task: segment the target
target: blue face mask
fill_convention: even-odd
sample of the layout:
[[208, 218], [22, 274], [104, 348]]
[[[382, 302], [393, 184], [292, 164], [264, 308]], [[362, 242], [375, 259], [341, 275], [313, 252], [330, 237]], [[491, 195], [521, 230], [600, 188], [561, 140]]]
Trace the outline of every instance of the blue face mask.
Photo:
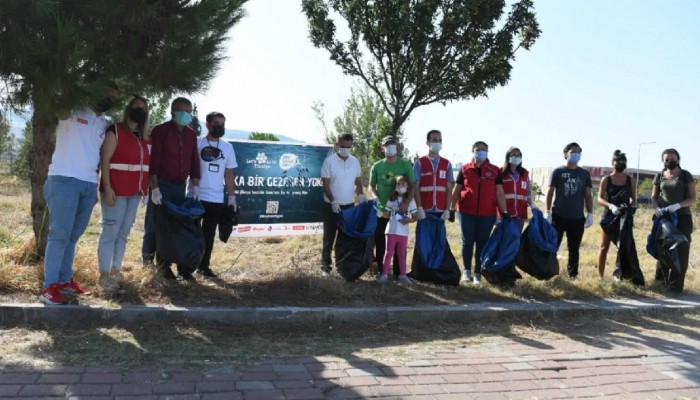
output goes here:
[[479, 150], [474, 152], [474, 157], [476, 161], [484, 161], [487, 159], [488, 155], [488, 151]]
[[580, 161], [581, 157], [581, 154], [579, 153], [570, 153], [569, 156], [568, 161], [574, 164], [576, 164]]
[[173, 113], [174, 115], [173, 119], [176, 124], [180, 126], [185, 126], [189, 125], [192, 121], [192, 117], [191, 113], [184, 111], [177, 111]]

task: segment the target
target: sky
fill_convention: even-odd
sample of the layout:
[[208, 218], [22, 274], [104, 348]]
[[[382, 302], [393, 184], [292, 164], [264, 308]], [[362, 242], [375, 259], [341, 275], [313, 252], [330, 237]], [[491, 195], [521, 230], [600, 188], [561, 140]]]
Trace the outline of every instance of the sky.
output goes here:
[[[535, 0], [535, 7], [542, 34], [531, 50], [517, 53], [510, 82], [489, 92], [487, 98], [426, 106], [416, 109], [403, 127], [410, 152], [426, 153], [425, 134], [433, 128], [443, 132], [443, 155], [455, 163], [471, 159], [471, 144], [478, 140], [488, 142], [491, 161], [501, 164], [510, 145], [522, 149], [524, 167], [553, 167], [563, 164], [562, 150], [565, 144], [576, 140], [583, 149], [581, 165], [608, 166], [615, 148], [627, 152], [629, 168], [635, 168], [639, 159], [642, 169], [661, 170], [660, 154], [664, 148], [675, 147], [681, 152], [681, 166], [700, 175], [700, 157], [694, 156], [691, 145], [700, 132], [700, 37], [700, 0]], [[357, 78], [345, 76], [324, 50], [315, 48], [308, 38], [308, 27], [299, 0], [250, 0], [245, 6], [247, 14], [231, 31], [226, 60], [207, 91], [191, 96], [202, 115], [215, 109], [227, 115], [227, 128], [278, 133], [309, 142], [322, 143], [323, 131], [310, 108], [316, 100], [325, 103], [328, 126], [342, 112], [353, 85], [359, 84]]]

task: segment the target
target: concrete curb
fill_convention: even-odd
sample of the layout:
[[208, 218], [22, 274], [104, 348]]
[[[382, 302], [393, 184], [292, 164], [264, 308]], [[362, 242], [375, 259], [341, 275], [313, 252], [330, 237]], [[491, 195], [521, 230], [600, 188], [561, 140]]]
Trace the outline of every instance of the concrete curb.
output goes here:
[[26, 323], [44, 323], [62, 325], [79, 321], [84, 324], [156, 322], [171, 323], [211, 323], [242, 326], [247, 325], [283, 324], [308, 325], [322, 323], [381, 324], [392, 323], [414, 323], [452, 321], [468, 321], [476, 319], [539, 317], [565, 318], [585, 314], [650, 313], [686, 310], [700, 310], [700, 295], [684, 295], [670, 299], [610, 299], [587, 301], [515, 302], [487, 302], [458, 305], [369, 307], [358, 308], [344, 307], [245, 307], [233, 308], [211, 307], [185, 307], [153, 305], [112, 308], [97, 306], [68, 305], [64, 306], [48, 306], [37, 304], [0, 303], [0, 324], [4, 326]]

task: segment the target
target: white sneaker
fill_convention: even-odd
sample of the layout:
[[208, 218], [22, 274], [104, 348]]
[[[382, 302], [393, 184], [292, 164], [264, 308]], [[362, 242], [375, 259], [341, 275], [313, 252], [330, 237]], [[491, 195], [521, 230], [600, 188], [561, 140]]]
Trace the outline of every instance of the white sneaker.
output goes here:
[[481, 283], [481, 276], [479, 274], [475, 274], [473, 278], [473, 283], [476, 285], [480, 285]]
[[383, 274], [379, 276], [378, 281], [379, 283], [383, 284], [388, 282], [388, 275], [384, 274]]
[[461, 281], [469, 282], [473, 280], [472, 279], [471, 271], [465, 270], [462, 274]]
[[410, 285], [408, 286], [413, 285], [413, 281], [408, 277], [405, 275], [400, 275], [397, 280], [399, 284]]

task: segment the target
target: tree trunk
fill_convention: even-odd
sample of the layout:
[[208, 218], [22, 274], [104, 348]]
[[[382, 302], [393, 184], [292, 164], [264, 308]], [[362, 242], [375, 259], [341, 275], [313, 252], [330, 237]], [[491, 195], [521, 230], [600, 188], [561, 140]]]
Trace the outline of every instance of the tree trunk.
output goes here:
[[47, 241], [49, 217], [48, 213], [48, 209], [45, 201], [43, 189], [48, 173], [48, 168], [51, 162], [52, 155], [55, 147], [55, 133], [56, 121], [54, 117], [46, 117], [44, 113], [40, 113], [36, 109], [32, 119], [33, 139], [31, 151], [33, 158], [33, 162], [31, 166], [30, 177], [31, 190], [32, 194], [31, 211], [36, 248], [36, 255], [38, 259], [43, 258]]

